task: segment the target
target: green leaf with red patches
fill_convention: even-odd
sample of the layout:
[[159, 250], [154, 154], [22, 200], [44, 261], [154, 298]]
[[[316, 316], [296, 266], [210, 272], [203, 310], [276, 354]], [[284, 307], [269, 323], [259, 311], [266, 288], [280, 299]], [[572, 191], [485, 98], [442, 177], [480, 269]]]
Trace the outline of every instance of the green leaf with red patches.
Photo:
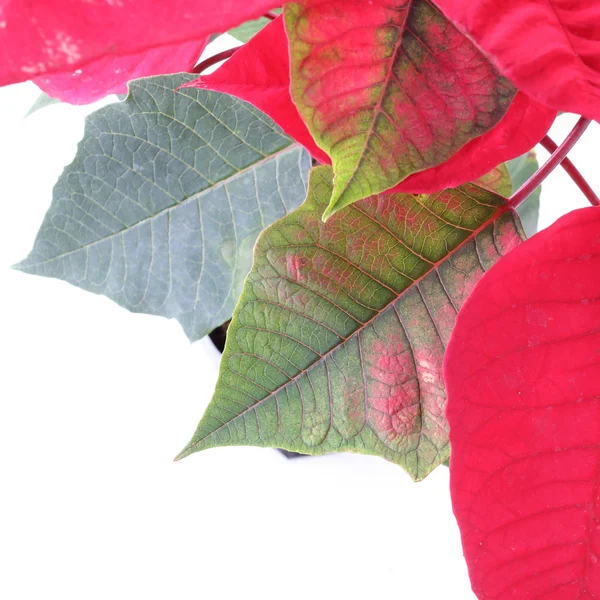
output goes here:
[[332, 168], [320, 167], [311, 171], [308, 197], [302, 206], [264, 231], [256, 245], [253, 265], [231, 323], [214, 397], [182, 457], [210, 447], [233, 445], [273, 446], [309, 454], [348, 451], [381, 456], [403, 466], [415, 480], [421, 479], [449, 457], [448, 429], [444, 414], [446, 398], [442, 375], [442, 358], [458, 311], [483, 272], [522, 240], [521, 227], [501, 196], [472, 184], [430, 195], [391, 194], [371, 197], [339, 211], [325, 225], [321, 218], [332, 193]]
[[284, 12], [291, 53], [293, 98], [317, 144], [332, 157], [335, 174], [335, 185], [325, 218], [352, 202], [392, 188], [411, 174], [443, 163], [468, 142], [493, 128], [504, 116], [516, 92], [472, 42], [456, 29], [429, 0], [304, 0], [285, 5]]

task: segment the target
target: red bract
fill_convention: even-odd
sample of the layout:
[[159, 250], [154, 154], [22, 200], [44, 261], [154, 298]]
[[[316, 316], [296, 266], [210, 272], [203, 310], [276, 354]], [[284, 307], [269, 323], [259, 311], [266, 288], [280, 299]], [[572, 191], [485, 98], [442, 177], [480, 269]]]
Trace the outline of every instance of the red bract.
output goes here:
[[72, 104], [86, 104], [113, 93], [125, 93], [127, 89], [127, 82], [141, 77], [158, 74], [167, 74], [191, 71], [209, 39], [187, 42], [180, 44], [156, 48], [130, 56], [108, 57], [101, 58], [70, 73], [59, 73], [35, 78], [34, 82], [49, 95]]
[[330, 160], [326, 153], [317, 146], [292, 101], [289, 89], [290, 85], [290, 65], [288, 53], [288, 43], [282, 18], [279, 17], [264, 28], [234, 54], [226, 63], [213, 73], [202, 77], [186, 86], [213, 90], [233, 95], [252, 104], [273, 118], [287, 134], [306, 147], [309, 152], [322, 163], [330, 164]]
[[592, 119], [600, 120], [600, 3], [593, 0], [501, 0], [494, 2], [487, 0], [436, 0], [436, 3], [453, 22], [467, 32], [518, 88], [540, 101], [556, 109], [580, 114]]
[[460, 527], [473, 588], [480, 600], [531, 599], [578, 600], [600, 598], [600, 238], [600, 208], [588, 208], [571, 213], [503, 258], [482, 278], [458, 316], [444, 363], [451, 445], [451, 488], [454, 511]]
[[[290, 80], [290, 68], [286, 36], [282, 19], [278, 18], [266, 27], [216, 71], [191, 83], [192, 86], [228, 93], [247, 101], [268, 114], [280, 125], [285, 132], [307, 148], [310, 153], [322, 163], [332, 164], [327, 154], [317, 146], [301, 118], [289, 92]], [[413, 175], [397, 186], [394, 191], [413, 193], [428, 193], [457, 186], [480, 177], [501, 162], [514, 158], [528, 151], [544, 137], [556, 116], [556, 112], [532, 100], [524, 94], [518, 93], [504, 118], [495, 128], [467, 144], [445, 163]]]
[[[0, 86], [42, 76], [47, 77], [54, 74], [71, 74], [80, 69], [100, 80], [90, 97], [97, 97], [105, 79], [106, 89], [113, 90], [133, 76], [149, 75], [186, 69], [192, 61], [197, 59], [198, 49], [210, 33], [224, 31], [277, 5], [277, 0], [247, 0], [240, 2], [213, 0], [174, 0], [170, 2], [159, 0], [126, 0], [110, 1], [48, 0], [32, 2], [5, 0], [0, 6]], [[161, 48], [148, 62], [142, 58], [145, 52]], [[60, 80], [49, 89], [55, 93], [64, 86]], [[73, 92], [79, 101], [84, 101], [88, 92], [84, 87], [81, 97]], [[181, 60], [178, 68], [174, 63]]]

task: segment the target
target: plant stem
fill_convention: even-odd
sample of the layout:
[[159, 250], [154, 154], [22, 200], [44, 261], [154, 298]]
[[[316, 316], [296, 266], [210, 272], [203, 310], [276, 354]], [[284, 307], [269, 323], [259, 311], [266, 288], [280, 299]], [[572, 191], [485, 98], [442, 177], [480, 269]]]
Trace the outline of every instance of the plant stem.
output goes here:
[[528, 180], [512, 195], [507, 204], [509, 208], [515, 208], [529, 196], [566, 157], [568, 153], [580, 138], [591, 122], [588, 118], [581, 117], [567, 137], [559, 147], [552, 154], [548, 161]]
[[210, 67], [231, 57], [241, 46], [236, 47], [228, 49], [206, 59], [197, 65], [192, 69], [192, 73], [201, 74], [205, 70]]
[[281, 15], [279, 15], [271, 11], [269, 11], [263, 15], [266, 18], [272, 21], [273, 20], [274, 20]]
[[[592, 205], [600, 206], [600, 200], [589, 184], [587, 182], [584, 177], [568, 157], [566, 157], [561, 164], [562, 167], [571, 178]], [[556, 144], [549, 136], [545, 136], [543, 140], [539, 143], [551, 154], [553, 153], [559, 148]]]

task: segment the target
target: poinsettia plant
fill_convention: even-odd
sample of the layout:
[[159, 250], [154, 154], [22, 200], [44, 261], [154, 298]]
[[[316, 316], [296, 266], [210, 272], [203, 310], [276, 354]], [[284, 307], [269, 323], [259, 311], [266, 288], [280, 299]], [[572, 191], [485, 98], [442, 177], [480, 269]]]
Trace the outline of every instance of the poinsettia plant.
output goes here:
[[[228, 445], [269, 446], [307, 454], [348, 451], [380, 456], [401, 466], [417, 481], [450, 459], [451, 492], [473, 588], [479, 598], [600, 599], [600, 201], [566, 156], [591, 121], [600, 119], [600, 4], [591, 0], [297, 0], [278, 7], [273, 0], [155, 2], [151, 0], [6, 2], [0, 4], [0, 85], [31, 79], [53, 99], [85, 104], [109, 94], [127, 92], [127, 97], [90, 115], [76, 158], [57, 181], [52, 202], [30, 254], [17, 268], [30, 273], [61, 278], [92, 292], [104, 294], [128, 309], [177, 319], [193, 342], [231, 319], [214, 397], [180, 458], [207, 448]], [[540, 183], [561, 163], [593, 206], [570, 214], [535, 235]], [[232, 31], [247, 43], [196, 64], [211, 35]], [[559, 148], [546, 134], [560, 110], [582, 117]], [[539, 170], [533, 149], [539, 142], [553, 154]], [[210, 75], [204, 70], [228, 58]]]

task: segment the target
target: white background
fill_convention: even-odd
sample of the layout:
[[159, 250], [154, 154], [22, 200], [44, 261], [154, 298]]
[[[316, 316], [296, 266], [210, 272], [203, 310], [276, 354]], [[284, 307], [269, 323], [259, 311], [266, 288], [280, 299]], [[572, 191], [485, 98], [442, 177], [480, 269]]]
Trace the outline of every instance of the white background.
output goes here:
[[[0, 597], [9, 600], [138, 600], [236, 599], [301, 600], [384, 598], [472, 600], [448, 491], [448, 470], [441, 466], [425, 481], [415, 485], [400, 468], [377, 458], [346, 454], [288, 461], [273, 449], [228, 448], [205, 451], [176, 464], [171, 460], [191, 436], [214, 388], [218, 355], [208, 340], [190, 345], [176, 321], [129, 313], [107, 299], [85, 292], [60, 281], [26, 275], [8, 268], [26, 256], [51, 198], [52, 187], [62, 168], [71, 161], [83, 131], [83, 117], [95, 107], [52, 106], [23, 118], [39, 93], [31, 83], [0, 89], [0, 200], [2, 207], [0, 245], [0, 323], [2, 358], [0, 376]], [[547, 181], [542, 195], [542, 225], [548, 225], [564, 212], [587, 203], [562, 171], [556, 171]], [[570, 156], [600, 192], [600, 126], [593, 124]], [[559, 144], [577, 119], [566, 114], [556, 122], [550, 134]]]

